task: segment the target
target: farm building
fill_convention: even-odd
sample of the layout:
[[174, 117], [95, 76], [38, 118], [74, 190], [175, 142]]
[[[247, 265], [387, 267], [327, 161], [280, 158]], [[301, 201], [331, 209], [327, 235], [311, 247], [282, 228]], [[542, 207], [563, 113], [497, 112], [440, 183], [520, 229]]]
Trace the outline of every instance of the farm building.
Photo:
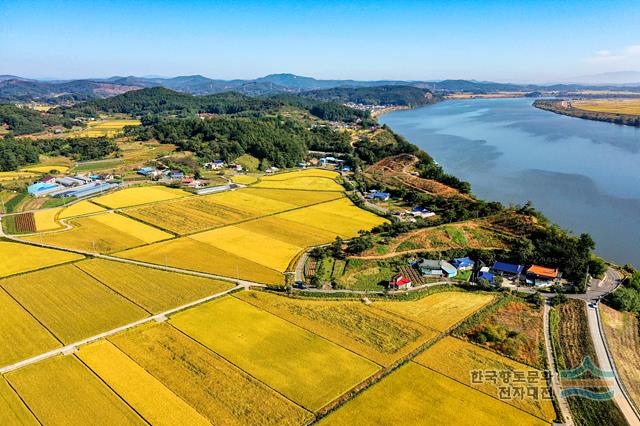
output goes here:
[[449, 263], [443, 260], [439, 260], [421, 259], [416, 265], [423, 275], [428, 276], [443, 276], [451, 278], [457, 276], [457, 271], [455, 267]]
[[352, 170], [350, 166], [343, 165], [341, 169], [342, 172], [350, 172]]
[[435, 213], [432, 212], [425, 208], [419, 207], [415, 207], [410, 211], [408, 213], [415, 217], [427, 218], [430, 217], [435, 216]]
[[367, 195], [367, 199], [368, 198], [373, 200], [386, 201], [390, 198], [390, 194], [385, 192], [379, 192], [375, 191], [377, 192], [372, 192]]
[[458, 271], [465, 271], [473, 269], [474, 263], [471, 259], [467, 257], [462, 257], [464, 258], [456, 258], [450, 263], [455, 267], [456, 267]]
[[536, 265], [532, 265], [527, 269], [525, 277], [527, 284], [531, 284], [537, 287], [542, 287], [549, 286], [555, 284], [560, 276], [560, 274], [557, 268], [552, 268]]
[[490, 273], [492, 272], [484, 271], [480, 271], [478, 274], [478, 280], [483, 279], [487, 281], [491, 284], [495, 283], [494, 282], [494, 274]]
[[502, 262], [495, 262], [491, 269], [492, 273], [504, 276], [516, 277], [520, 275], [524, 269], [523, 265], [519, 265]]
[[58, 191], [52, 194], [55, 198], [70, 197], [79, 198], [84, 197], [102, 192], [109, 190], [118, 186], [118, 184], [108, 183], [97, 183], [90, 183], [62, 191]]
[[138, 170], [137, 173], [138, 174], [145, 176], [151, 176], [155, 175], [156, 169], [153, 167], [145, 167]]
[[412, 283], [411, 279], [408, 278], [401, 274], [397, 274], [389, 281], [388, 288], [391, 289], [407, 289], [411, 287]]
[[209, 162], [204, 164], [205, 169], [210, 170], [217, 170], [222, 168], [226, 165], [225, 164], [223, 160], [215, 160], [211, 162]]
[[66, 176], [68, 177], [59, 178], [58, 177], [57, 182], [67, 187], [70, 187], [85, 184], [85, 180], [74, 177]]
[[29, 194], [35, 197], [45, 196], [59, 190], [59, 189], [63, 188], [62, 186], [57, 184], [53, 183], [38, 182], [38, 183], [30, 185], [27, 190]]
[[46, 176], [38, 180], [39, 183], [49, 184], [53, 184], [56, 183], [56, 178], [52, 176]]

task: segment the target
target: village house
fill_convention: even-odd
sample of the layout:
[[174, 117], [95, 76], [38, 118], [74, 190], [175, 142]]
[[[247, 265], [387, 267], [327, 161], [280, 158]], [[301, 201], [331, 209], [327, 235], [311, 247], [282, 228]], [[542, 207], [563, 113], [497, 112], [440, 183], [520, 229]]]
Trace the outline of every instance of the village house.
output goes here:
[[370, 199], [378, 201], [386, 201], [390, 198], [390, 194], [385, 192], [382, 192], [374, 191], [367, 194], [367, 198]]
[[56, 182], [56, 178], [52, 176], [46, 176], [38, 180], [39, 183], [50, 184], [55, 184]]
[[438, 260], [422, 259], [415, 264], [422, 274], [426, 276], [444, 276], [450, 278], [454, 278], [457, 274], [457, 269], [452, 265], [448, 262], [443, 260]]
[[474, 263], [471, 259], [467, 257], [462, 257], [464, 258], [454, 258], [451, 263], [454, 267], [456, 267], [458, 271], [465, 271], [473, 269]]
[[389, 281], [388, 288], [391, 290], [409, 289], [412, 285], [412, 281], [408, 278], [401, 274], [396, 274], [398, 275], [393, 276], [391, 280]]
[[523, 265], [519, 265], [502, 262], [495, 262], [491, 268], [491, 272], [498, 275], [513, 278], [518, 278], [524, 269]]
[[526, 271], [525, 278], [527, 284], [535, 285], [533, 286], [538, 287], [543, 287], [550, 286], [556, 283], [560, 277], [559, 269], [553, 268], [536, 265], [534, 264], [529, 267]]
[[222, 169], [225, 165], [224, 161], [222, 160], [215, 160], [211, 162], [209, 162], [204, 164], [205, 169], [210, 170], [217, 170]]
[[407, 212], [409, 214], [415, 217], [419, 217], [425, 219], [436, 215], [432, 212], [425, 208], [419, 207], [414, 207], [412, 210]]

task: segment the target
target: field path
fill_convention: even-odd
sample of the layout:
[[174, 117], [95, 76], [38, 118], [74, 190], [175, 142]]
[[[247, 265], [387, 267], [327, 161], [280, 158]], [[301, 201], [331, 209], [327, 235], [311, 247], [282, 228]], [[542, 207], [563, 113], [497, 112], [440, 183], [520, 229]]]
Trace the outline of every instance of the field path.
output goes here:
[[555, 398], [558, 403], [565, 425], [574, 426], [574, 423], [568, 403], [566, 399], [561, 397], [561, 390], [558, 371], [552, 345], [549, 319], [550, 307], [550, 300], [545, 298], [544, 308], [543, 323], [545, 343], [545, 349], [549, 366], [549, 370], [551, 374], [551, 384]]

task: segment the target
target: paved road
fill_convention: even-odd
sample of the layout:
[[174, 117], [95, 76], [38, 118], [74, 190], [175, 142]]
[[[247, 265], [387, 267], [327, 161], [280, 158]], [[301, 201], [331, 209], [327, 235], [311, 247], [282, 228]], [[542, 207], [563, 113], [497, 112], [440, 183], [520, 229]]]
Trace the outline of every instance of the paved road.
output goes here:
[[163, 312], [119, 327], [90, 337], [63, 347], [44, 353], [0, 368], [0, 375], [52, 357], [59, 355], [74, 353], [78, 346], [85, 345], [103, 338], [107, 337], [152, 321], [161, 322], [166, 320], [168, 316], [177, 312], [193, 307], [224, 295], [241, 288], [248, 288], [249, 286], [238, 285], [232, 288], [180, 306]]
[[550, 300], [546, 298], [544, 306], [544, 318], [543, 323], [545, 343], [545, 349], [551, 374], [551, 379], [553, 392], [558, 402], [562, 416], [566, 425], [573, 426], [574, 424], [569, 405], [566, 399], [561, 397], [561, 388], [552, 345], [549, 320], [550, 304]]

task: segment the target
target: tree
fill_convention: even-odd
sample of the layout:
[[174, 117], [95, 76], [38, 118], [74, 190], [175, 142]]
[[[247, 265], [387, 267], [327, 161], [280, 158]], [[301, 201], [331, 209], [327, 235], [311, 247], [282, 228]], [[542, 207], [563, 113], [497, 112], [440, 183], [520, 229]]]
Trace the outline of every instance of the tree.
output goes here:
[[341, 237], [337, 236], [333, 243], [332, 242], [329, 248], [329, 249], [332, 255], [337, 258], [342, 258], [344, 257], [342, 249], [344, 243]]
[[539, 292], [535, 292], [528, 297], [528, 301], [533, 304], [536, 308], [540, 308], [543, 304], [544, 302], [544, 298]]
[[566, 303], [568, 299], [566, 295], [564, 293], [560, 292], [559, 291], [551, 300], [552, 307], [553, 306], [557, 306]]
[[349, 241], [347, 245], [347, 251], [352, 254], [359, 254], [373, 247], [374, 246], [373, 239], [370, 233], [364, 233], [358, 237], [356, 237]]

